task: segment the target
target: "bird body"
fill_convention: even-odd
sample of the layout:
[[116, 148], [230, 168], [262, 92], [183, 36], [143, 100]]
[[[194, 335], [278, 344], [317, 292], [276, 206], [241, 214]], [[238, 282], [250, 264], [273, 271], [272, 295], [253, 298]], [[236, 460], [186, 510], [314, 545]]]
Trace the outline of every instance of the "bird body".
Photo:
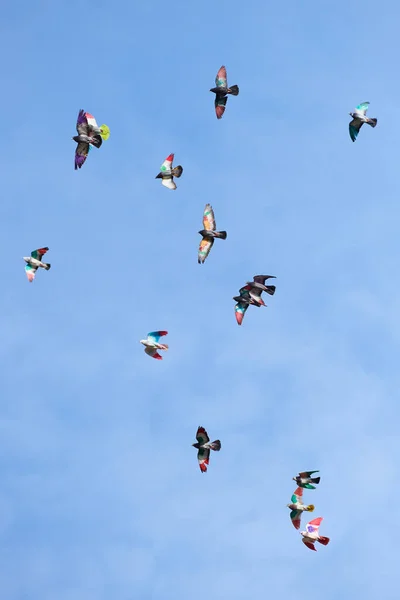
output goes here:
[[311, 489], [316, 489], [314, 485], [310, 485], [313, 484], [319, 484], [320, 481], [320, 477], [312, 478], [311, 475], [317, 472], [320, 472], [317, 470], [315, 471], [303, 472], [299, 473], [299, 475], [295, 477], [293, 477], [293, 480], [296, 481], [297, 485], [302, 488]]
[[319, 536], [319, 527], [323, 519], [322, 517], [318, 517], [309, 522], [306, 526], [305, 531], [301, 531], [302, 539], [303, 543], [311, 550], [316, 551], [315, 545], [314, 545], [316, 541], [320, 543], [325, 546], [329, 544], [330, 538], [323, 536]]
[[174, 154], [172, 152], [165, 160], [160, 167], [160, 171], [156, 177], [162, 179], [161, 184], [169, 189], [175, 190], [177, 186], [176, 185], [173, 178], [175, 177], [179, 178], [183, 171], [183, 166], [179, 165], [175, 167], [172, 166], [174, 158]]
[[198, 232], [202, 237], [198, 251], [198, 263], [200, 264], [204, 263], [213, 245], [215, 238], [226, 239], [227, 235], [226, 231], [216, 231], [216, 225], [214, 213], [212, 206], [206, 203], [203, 214], [203, 229]]
[[221, 447], [221, 443], [220, 440], [215, 440], [214, 442], [210, 442], [210, 439], [204, 427], [199, 426], [196, 435], [197, 443], [191, 445], [198, 450], [197, 458], [198, 458], [199, 467], [202, 473], [207, 472], [207, 466], [209, 463], [210, 450], [220, 451]]
[[50, 249], [48, 247], [44, 247], [36, 250], [32, 251], [30, 257], [23, 257], [23, 259], [26, 263], [25, 268], [26, 274], [29, 282], [32, 282], [34, 279], [38, 268], [43, 268], [48, 271], [51, 267], [51, 264], [43, 262], [42, 259], [43, 255]]
[[80, 169], [83, 165], [87, 157], [92, 146], [99, 148], [101, 147], [103, 140], [108, 140], [110, 133], [108, 126], [104, 125], [99, 127], [94, 117], [90, 114], [81, 109], [78, 114], [76, 126], [78, 134], [72, 138], [77, 144], [75, 155], [75, 170]]
[[156, 331], [148, 333], [147, 339], [140, 340], [140, 343], [145, 346], [145, 353], [154, 358], [158, 360], [162, 360], [162, 356], [158, 352], [158, 350], [168, 350], [169, 346], [166, 344], [159, 343], [159, 338], [168, 334], [168, 331]]
[[221, 119], [225, 111], [227, 100], [227, 94], [237, 96], [239, 93], [239, 87], [235, 85], [228, 87], [227, 80], [227, 75], [225, 66], [221, 66], [216, 76], [215, 81], [215, 87], [210, 89], [210, 93], [211, 92], [215, 93], [215, 110], [217, 119]]
[[353, 120], [349, 124], [349, 133], [352, 140], [354, 142], [356, 141], [358, 134], [363, 124], [365, 123], [369, 124], [373, 129], [377, 124], [377, 118], [368, 118], [366, 115], [369, 106], [369, 102], [364, 102], [358, 105], [354, 111], [349, 113]]
[[291, 502], [286, 506], [291, 509], [290, 517], [293, 525], [296, 529], [300, 529], [301, 516], [302, 512], [306, 511], [311, 512], [315, 509], [314, 505], [307, 505], [303, 504], [302, 500], [302, 496], [303, 492], [302, 488], [298, 487], [293, 494], [291, 498]]

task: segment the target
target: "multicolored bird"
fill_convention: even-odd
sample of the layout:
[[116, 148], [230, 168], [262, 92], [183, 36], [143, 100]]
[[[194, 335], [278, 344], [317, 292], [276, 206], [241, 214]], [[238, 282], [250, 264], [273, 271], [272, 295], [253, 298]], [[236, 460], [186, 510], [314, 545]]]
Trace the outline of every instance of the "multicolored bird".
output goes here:
[[317, 551], [314, 545], [316, 541], [325, 546], [329, 544], [330, 538], [323, 536], [319, 536], [319, 527], [323, 519], [322, 517], [318, 517], [309, 522], [306, 526], [306, 530], [300, 532], [302, 536], [302, 541], [310, 550]]
[[311, 484], [313, 483], [318, 485], [320, 481], [320, 477], [312, 478], [311, 475], [320, 471], [316, 470], [314, 471], [304, 472], [300, 472], [298, 476], [291, 478], [296, 482], [299, 487], [309, 489], [317, 489], [312, 485]]
[[165, 160], [162, 164], [159, 172], [156, 178], [161, 178], [162, 180], [161, 182], [163, 186], [167, 187], [168, 189], [175, 190], [177, 186], [174, 181], [173, 177], [179, 178], [183, 171], [183, 166], [179, 165], [173, 168], [172, 165], [174, 159], [174, 155], [172, 152]]
[[23, 257], [24, 261], [26, 262], [25, 269], [28, 280], [31, 282], [34, 280], [36, 272], [39, 267], [49, 270], [51, 268], [51, 264], [42, 262], [42, 257], [49, 249], [48, 247], [44, 247], [32, 251], [30, 257]]
[[89, 153], [91, 147], [94, 146], [98, 148], [102, 145], [102, 141], [109, 139], [110, 131], [107, 125], [98, 126], [94, 117], [90, 114], [81, 109], [78, 114], [76, 126], [78, 134], [72, 138], [77, 144], [75, 155], [75, 170], [80, 169], [83, 165]]
[[211, 92], [215, 93], [215, 110], [217, 119], [221, 119], [224, 113], [226, 107], [227, 99], [228, 94], [236, 96], [239, 94], [239, 88], [236, 84], [228, 88], [227, 81], [227, 75], [225, 66], [221, 66], [216, 76], [215, 83], [216, 87], [210, 89], [210, 93]]
[[169, 346], [167, 344], [163, 344], [159, 343], [159, 338], [168, 334], [168, 331], [156, 331], [148, 333], [147, 339], [143, 340], [139, 342], [145, 346], [145, 353], [154, 358], [158, 360], [162, 360], [162, 356], [156, 350], [168, 350]]
[[216, 451], [220, 451], [221, 447], [221, 443], [220, 440], [215, 440], [214, 442], [210, 442], [210, 439], [206, 431], [203, 427], [199, 426], [196, 435], [197, 443], [191, 445], [199, 450], [197, 456], [198, 460], [200, 469], [203, 473], [207, 471], [207, 466], [209, 463], [210, 449]]
[[349, 124], [349, 133], [352, 141], [355, 142], [357, 138], [359, 131], [364, 123], [370, 124], [369, 125], [374, 128], [377, 124], [377, 118], [371, 118], [365, 117], [370, 103], [368, 102], [363, 102], [357, 106], [354, 112], [350, 112], [349, 114], [353, 119]]
[[234, 307], [236, 320], [239, 326], [241, 325], [246, 311], [249, 305], [260, 307], [262, 304], [258, 301], [251, 297], [250, 292], [250, 286], [246, 285], [239, 290], [240, 296], [236, 296], [232, 298], [238, 303]]
[[303, 505], [302, 498], [303, 492], [302, 488], [298, 487], [293, 494], [291, 498], [291, 503], [286, 506], [291, 509], [290, 517], [294, 527], [297, 529], [300, 529], [301, 517], [302, 512], [306, 511], [310, 512], [314, 511], [314, 505]]
[[227, 237], [227, 231], [216, 231], [216, 225], [214, 213], [212, 206], [210, 204], [206, 204], [203, 215], [203, 225], [204, 229], [198, 232], [202, 237], [198, 252], [198, 263], [200, 264], [204, 263], [213, 245], [215, 237], [225, 240]]

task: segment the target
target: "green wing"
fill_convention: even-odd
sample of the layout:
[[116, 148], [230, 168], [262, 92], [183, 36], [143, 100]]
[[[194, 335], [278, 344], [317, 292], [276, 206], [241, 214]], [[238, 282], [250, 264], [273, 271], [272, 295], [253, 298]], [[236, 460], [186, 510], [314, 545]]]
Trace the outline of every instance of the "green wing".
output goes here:
[[360, 104], [356, 107], [356, 110], [364, 113], [365, 114], [368, 109], [370, 103], [368, 102], [364, 102]]

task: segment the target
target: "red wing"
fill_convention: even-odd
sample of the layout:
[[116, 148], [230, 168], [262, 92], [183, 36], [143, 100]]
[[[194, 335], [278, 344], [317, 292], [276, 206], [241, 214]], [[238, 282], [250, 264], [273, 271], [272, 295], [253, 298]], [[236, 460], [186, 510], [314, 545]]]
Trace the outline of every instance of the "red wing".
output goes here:
[[316, 551], [314, 544], [307, 541], [303, 538], [302, 540], [305, 545], [311, 550]]
[[320, 525], [323, 519], [322, 517], [319, 517], [312, 520], [307, 524], [310, 525], [311, 525], [318, 528]]

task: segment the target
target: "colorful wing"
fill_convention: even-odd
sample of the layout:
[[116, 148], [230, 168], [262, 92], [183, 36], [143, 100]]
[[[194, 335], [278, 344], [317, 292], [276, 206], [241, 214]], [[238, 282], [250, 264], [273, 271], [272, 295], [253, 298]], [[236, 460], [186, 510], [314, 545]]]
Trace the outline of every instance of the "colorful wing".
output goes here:
[[320, 470], [316, 470], [314, 471], [304, 472], [300, 472], [299, 475], [300, 478], [306, 478], [311, 477], [314, 473], [318, 473], [319, 471]]
[[246, 285], [239, 289], [240, 296], [245, 297], [243, 298], [248, 298], [250, 297], [250, 293], [251, 287], [250, 285]]
[[357, 119], [353, 119], [349, 124], [349, 133], [352, 141], [355, 142], [362, 125], [363, 124], [361, 120]]
[[198, 460], [200, 469], [203, 473], [207, 471], [207, 465], [209, 465], [209, 461], [210, 451], [208, 448], [199, 448], [197, 456]]
[[89, 153], [90, 147], [91, 146], [87, 143], [83, 142], [79, 142], [76, 149], [75, 154], [75, 170], [80, 169], [83, 165]]
[[168, 188], [168, 189], [175, 190], [177, 186], [176, 185], [172, 177], [168, 178], [162, 178], [162, 182], [161, 180], [162, 185]]
[[31, 282], [34, 280], [37, 269], [37, 267], [34, 267], [28, 264], [26, 264], [25, 268], [27, 279], [28, 277], [29, 282]]
[[149, 342], [158, 343], [160, 337], [167, 335], [169, 333], [166, 331], [154, 331], [156, 332], [152, 332], [148, 333], [147, 339]]
[[225, 66], [221, 66], [221, 67], [218, 72], [215, 79], [215, 83], [216, 87], [228, 88], [227, 87], [227, 75]]
[[204, 211], [203, 218], [203, 226], [206, 231], [215, 231], [216, 229], [216, 225], [214, 213], [212, 206], [210, 204], [206, 204]]
[[78, 114], [78, 116], [76, 126], [77, 131], [79, 135], [83, 134], [86, 135], [89, 133], [89, 129], [87, 121], [85, 114], [85, 111], [81, 109]]
[[308, 523], [306, 527], [306, 531], [309, 533], [313, 533], [314, 532], [318, 533], [318, 530], [321, 523], [323, 519], [322, 517], [319, 517], [312, 520]]
[[304, 538], [302, 538], [303, 543], [311, 550], [316, 551], [314, 544], [315, 543], [313, 543], [309, 541]]
[[210, 439], [204, 427], [199, 426], [196, 434], [196, 438], [199, 443], [202, 444], [208, 443], [210, 440]]
[[163, 172], [169, 171], [172, 169], [172, 165], [174, 157], [174, 154], [172, 153], [166, 158], [162, 164], [160, 169], [162, 173]]
[[162, 356], [158, 353], [157, 349], [149, 347], [145, 347], [145, 353], [154, 358], [158, 360], [162, 360]]
[[90, 128], [95, 131], [98, 132], [99, 132], [100, 128], [99, 128], [95, 119], [91, 114], [86, 112], [85, 115], [86, 120], [89, 127]]
[[237, 303], [235, 306], [235, 315], [238, 325], [241, 325], [246, 311], [249, 305], [247, 304]]
[[43, 256], [49, 249], [48, 247], [44, 247], [35, 250], [31, 252], [31, 257], [40, 261], [42, 261], [41, 260]]
[[294, 492], [291, 498], [291, 502], [294, 503], [298, 503], [296, 502], [302, 503], [302, 500], [303, 492], [302, 488], [298, 487]]
[[294, 510], [292, 512], [291, 510], [290, 517], [293, 525], [297, 530], [300, 528], [301, 522], [301, 512], [303, 511]]
[[198, 263], [200, 264], [204, 263], [206, 259], [209, 254], [214, 242], [214, 238], [203, 238], [200, 243], [198, 251]]
[[220, 97], [216, 96], [215, 99], [215, 110], [217, 118], [217, 119], [221, 119], [225, 111], [227, 100], [228, 99], [225, 95], [225, 97]]
[[368, 102], [363, 102], [356, 107], [356, 111], [365, 115], [368, 109], [370, 103]]

